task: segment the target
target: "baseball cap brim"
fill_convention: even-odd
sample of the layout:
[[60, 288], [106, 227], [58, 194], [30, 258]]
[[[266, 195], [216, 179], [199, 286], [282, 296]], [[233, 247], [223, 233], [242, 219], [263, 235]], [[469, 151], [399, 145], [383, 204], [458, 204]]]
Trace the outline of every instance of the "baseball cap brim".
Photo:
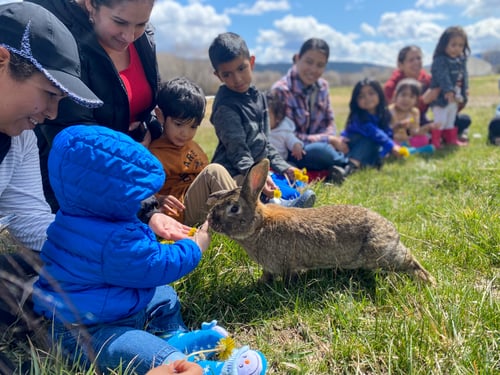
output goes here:
[[[53, 70], [45, 69], [44, 73], [51, 82], [72, 100], [85, 107], [92, 108], [96, 108], [102, 106], [103, 102], [77, 77], [59, 70]], [[48, 77], [45, 72], [49, 73]]]
[[94, 108], [101, 106], [103, 102], [91, 91], [81, 79], [81, 64], [77, 44], [73, 36], [66, 26], [52, 13], [38, 4], [23, 1], [4, 4], [0, 4], [0, 46], [32, 63], [54, 86], [58, 88], [73, 101], [85, 107]]

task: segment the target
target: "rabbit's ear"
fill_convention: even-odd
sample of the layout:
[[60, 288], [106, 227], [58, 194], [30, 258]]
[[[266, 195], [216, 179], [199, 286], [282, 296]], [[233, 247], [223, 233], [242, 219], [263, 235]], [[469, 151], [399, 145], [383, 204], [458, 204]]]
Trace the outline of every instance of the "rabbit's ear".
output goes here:
[[252, 166], [246, 176], [242, 186], [241, 195], [245, 197], [249, 201], [257, 201], [264, 186], [269, 172], [269, 159], [263, 159]]

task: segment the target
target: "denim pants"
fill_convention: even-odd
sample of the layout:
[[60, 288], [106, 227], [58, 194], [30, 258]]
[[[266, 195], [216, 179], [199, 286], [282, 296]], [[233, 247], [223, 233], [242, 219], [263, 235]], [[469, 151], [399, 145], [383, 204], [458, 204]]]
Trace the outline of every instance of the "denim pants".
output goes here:
[[369, 138], [365, 137], [361, 135], [356, 134], [349, 137], [349, 151], [347, 155], [349, 159], [353, 159], [359, 161], [362, 166], [368, 166], [379, 167], [382, 162], [379, 152], [380, 146], [375, 142]]
[[155, 336], [157, 334], [166, 334], [187, 330], [180, 313], [180, 303], [174, 289], [169, 286], [162, 286], [157, 288], [153, 298], [145, 309], [136, 314], [111, 323], [98, 324], [90, 326], [74, 325], [67, 325], [57, 322], [50, 329], [51, 338], [56, 344], [60, 343], [65, 354], [74, 362], [79, 362], [88, 368], [91, 362], [96, 361], [100, 371], [106, 373], [108, 368], [113, 369], [120, 367], [128, 368], [139, 374], [144, 374], [153, 367], [157, 366], [166, 361], [173, 361], [177, 359], [185, 358], [185, 355], [169, 344], [162, 338]]
[[305, 154], [301, 160], [297, 160], [290, 154], [288, 160], [299, 168], [305, 168], [309, 170], [325, 170], [334, 165], [341, 166], [345, 166], [348, 162], [348, 158], [341, 152], [336, 150], [333, 146], [326, 142], [315, 142], [304, 145]]

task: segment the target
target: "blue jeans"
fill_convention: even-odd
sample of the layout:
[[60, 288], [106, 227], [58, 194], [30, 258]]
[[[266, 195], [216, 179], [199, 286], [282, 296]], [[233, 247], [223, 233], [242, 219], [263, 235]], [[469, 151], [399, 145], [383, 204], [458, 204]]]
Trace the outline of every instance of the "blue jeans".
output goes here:
[[108, 368], [114, 369], [121, 365], [123, 369], [128, 368], [140, 374], [144, 374], [153, 367], [160, 365], [166, 360], [172, 361], [186, 357], [179, 350], [169, 344], [162, 338], [155, 336], [155, 334], [165, 334], [187, 330], [180, 313], [180, 303], [174, 289], [169, 286], [162, 286], [157, 288], [153, 298], [145, 309], [136, 314], [111, 323], [106, 323], [89, 326], [75, 325], [65, 325], [56, 321], [49, 330], [50, 336], [56, 343], [60, 343], [65, 354], [75, 362], [79, 362], [88, 368], [91, 362], [95, 360], [99, 368], [103, 373]]
[[304, 150], [306, 153], [301, 160], [297, 160], [290, 154], [288, 160], [299, 168], [305, 168], [309, 170], [324, 170], [329, 168], [334, 165], [341, 166], [345, 166], [348, 162], [348, 158], [341, 152], [336, 150], [333, 146], [326, 142], [314, 142], [305, 145]]
[[356, 160], [360, 162], [361, 166], [368, 166], [379, 167], [382, 162], [379, 152], [380, 146], [375, 142], [369, 138], [356, 134], [349, 137], [349, 151], [347, 154], [347, 158]]

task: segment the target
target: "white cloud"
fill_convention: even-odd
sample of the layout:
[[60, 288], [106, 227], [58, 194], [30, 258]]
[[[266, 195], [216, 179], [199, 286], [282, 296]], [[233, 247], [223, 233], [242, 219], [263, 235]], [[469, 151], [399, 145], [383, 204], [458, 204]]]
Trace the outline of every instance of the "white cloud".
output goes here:
[[462, 15], [473, 18], [476, 17], [486, 17], [491, 15], [493, 10], [497, 10], [500, 6], [500, 0], [418, 0], [415, 6], [430, 9], [434, 9], [443, 6], [452, 6], [459, 7], [464, 9]]
[[500, 7], [500, 0], [469, 0], [465, 10], [463, 14], [469, 17], [486, 17], [492, 15], [492, 11], [493, 9], [497, 11]]
[[470, 47], [473, 54], [476, 52], [496, 49], [500, 49], [500, 18], [486, 18], [474, 24], [467, 26], [464, 28], [467, 34]]
[[369, 36], [375, 36], [376, 34], [377, 33], [375, 28], [368, 24], [363, 22], [360, 26], [361, 31], [365, 34]]
[[460, 7], [471, 3], [471, 1], [474, 2], [478, 2], [483, 0], [418, 0], [415, 6], [417, 7], [421, 7], [429, 9], [437, 8], [438, 7], [448, 5], [456, 6], [460, 6]]
[[[330, 50], [330, 60], [335, 61], [381, 61], [381, 52], [384, 55], [391, 50], [390, 45], [379, 43], [368, 42], [360, 43], [358, 34], [351, 33], [345, 34], [339, 32], [330, 26], [325, 24], [320, 23], [313, 17], [296, 17], [289, 15], [274, 22], [275, 29], [269, 30], [259, 30], [259, 35], [257, 39], [258, 44], [254, 51], [260, 63], [277, 62], [275, 61], [286, 62], [291, 61], [294, 54], [298, 52], [302, 43], [307, 39], [313, 37], [318, 37], [323, 39], [329, 44]], [[392, 55], [388, 54], [389, 58], [384, 60], [393, 66], [395, 59]], [[373, 51], [374, 55], [369, 55], [368, 51]], [[377, 59], [373, 59], [375, 55]]]
[[[291, 62], [293, 54], [297, 53], [303, 41], [311, 37], [319, 37], [327, 41], [330, 47], [330, 61], [339, 61], [372, 62], [389, 66], [395, 66], [398, 50], [407, 44], [417, 44], [423, 49], [425, 62], [430, 63], [437, 36], [442, 32], [443, 28], [428, 21], [432, 19], [440, 19], [444, 16], [438, 14], [433, 16], [419, 12], [415, 13], [404, 12], [400, 14], [386, 14], [377, 29], [367, 24], [362, 24], [361, 29], [366, 35], [375, 37], [376, 41], [361, 41], [359, 35], [354, 33], [344, 34], [328, 25], [320, 23], [313, 17], [296, 17], [288, 15], [274, 22], [274, 29], [259, 30], [257, 45], [252, 53], [255, 54], [259, 63], [280, 62]], [[379, 33], [386, 39], [378, 39]], [[408, 26], [399, 26], [400, 22]]]
[[290, 9], [290, 6], [287, 0], [269, 1], [271, 0], [258, 0], [250, 7], [246, 4], [241, 3], [236, 5], [235, 7], [225, 9], [224, 13], [227, 14], [250, 15], [260, 15], [268, 12], [277, 11], [286, 11]]
[[183, 57], [192, 58], [206, 58], [208, 47], [212, 41], [218, 34], [226, 31], [231, 22], [230, 18], [226, 15], [218, 14], [212, 6], [203, 4], [199, 2], [193, 2], [184, 7], [174, 1], [168, 0], [156, 1], [150, 20], [155, 27], [155, 37], [158, 51], [168, 51]]
[[344, 7], [345, 10], [348, 11], [358, 10], [363, 8], [365, 0], [353, 0], [346, 2], [346, 3]]
[[431, 14], [413, 10], [409, 10], [398, 13], [392, 12], [382, 14], [380, 20], [377, 30], [378, 33], [391, 39], [412, 39], [419, 40], [423, 42], [430, 40], [436, 40], [436, 36], [442, 32], [443, 28], [432, 21], [446, 19], [445, 15], [437, 13]]

